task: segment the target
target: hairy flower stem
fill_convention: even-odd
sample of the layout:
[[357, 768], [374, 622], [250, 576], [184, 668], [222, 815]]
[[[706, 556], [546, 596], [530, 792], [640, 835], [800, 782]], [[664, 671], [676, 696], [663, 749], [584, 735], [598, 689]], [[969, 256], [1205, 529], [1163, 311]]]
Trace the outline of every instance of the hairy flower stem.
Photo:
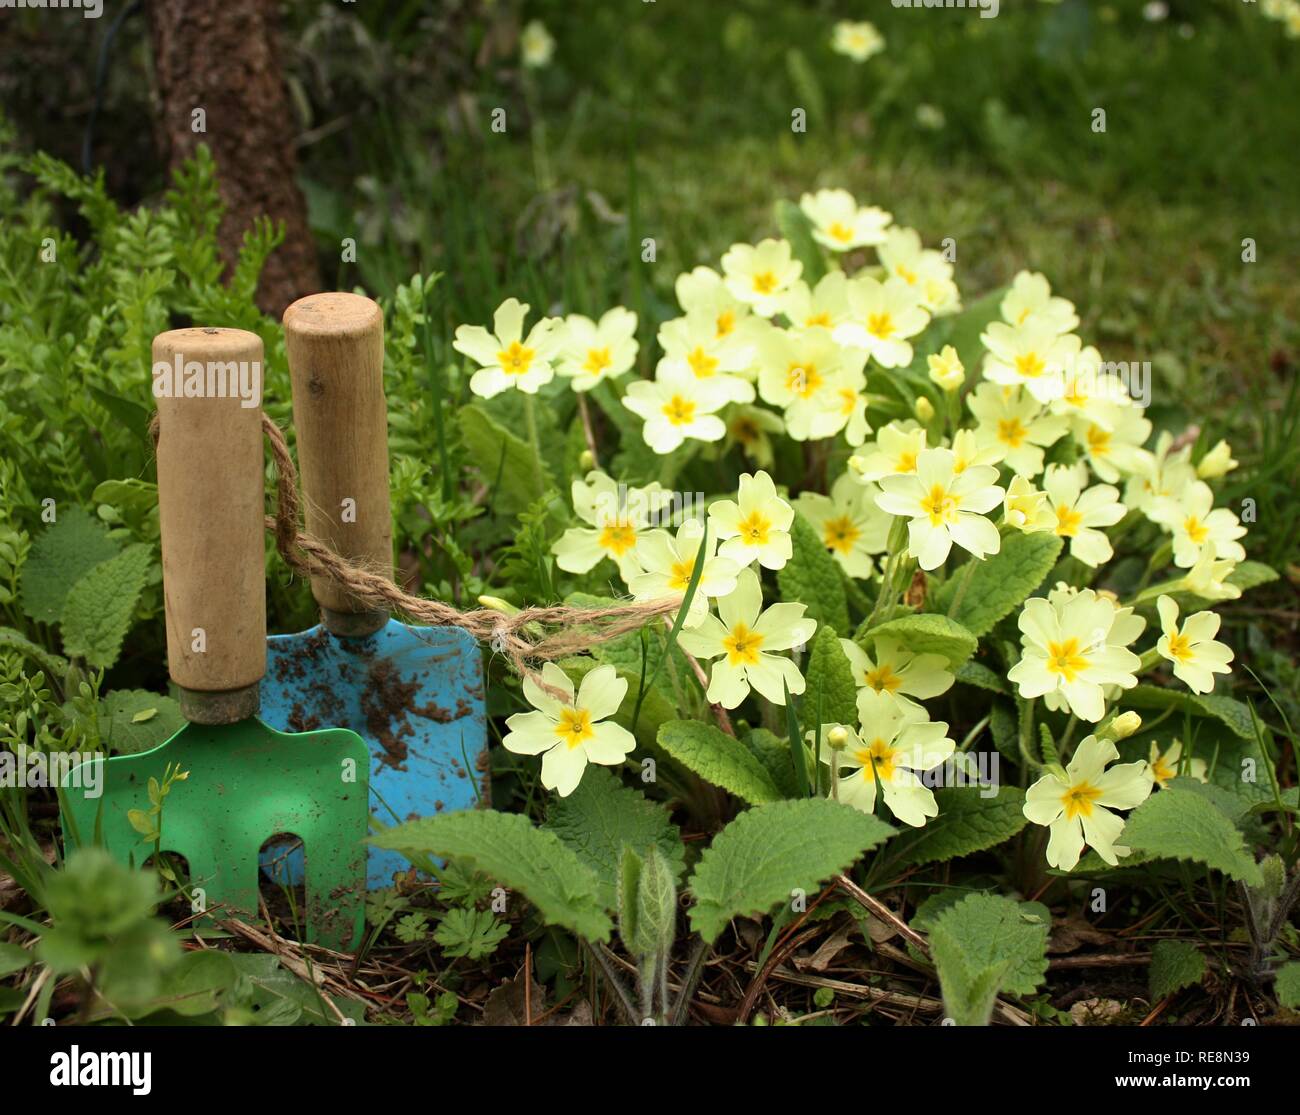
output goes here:
[[977, 559], [971, 556], [964, 567], [947, 614], [949, 618], [954, 618], [957, 614], [972, 579]]
[[525, 424], [528, 440], [538, 462], [542, 460], [539, 435], [537, 426], [536, 409], [536, 400], [535, 395], [523, 392]]
[[866, 625], [868, 630], [875, 626], [878, 620], [888, 618], [888, 614], [882, 615], [882, 609], [888, 601], [888, 612], [892, 613], [896, 591], [894, 584], [898, 568], [902, 561], [907, 529], [905, 520], [897, 517], [891, 527], [887, 544], [889, 553], [881, 578], [881, 584], [876, 601]]
[[592, 457], [592, 468], [600, 469], [599, 455], [585, 392], [575, 392], [581, 422], [587, 447]]

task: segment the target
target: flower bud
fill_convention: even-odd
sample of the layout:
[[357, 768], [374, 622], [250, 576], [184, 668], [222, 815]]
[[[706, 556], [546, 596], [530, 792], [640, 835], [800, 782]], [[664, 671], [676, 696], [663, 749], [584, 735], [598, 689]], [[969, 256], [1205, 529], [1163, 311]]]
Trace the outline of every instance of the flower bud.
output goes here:
[[515, 615], [520, 609], [501, 598], [488, 595], [481, 595], [477, 599], [481, 607], [508, 615]]
[[930, 380], [946, 391], [954, 392], [962, 386], [965, 376], [965, 369], [954, 347], [946, 344], [940, 353], [930, 355], [927, 359]]
[[581, 451], [579, 459], [579, 467], [584, 472], [591, 470], [595, 465], [595, 459], [593, 453], [588, 449]]
[[933, 419], [935, 412], [934, 408], [928, 397], [923, 395], [918, 397], [914, 407], [914, 413], [918, 420], [924, 424], [929, 422]]
[[1125, 739], [1136, 733], [1142, 725], [1142, 719], [1136, 711], [1127, 711], [1116, 716], [1111, 726], [1116, 740]]
[[829, 729], [826, 735], [826, 740], [827, 744], [832, 750], [839, 751], [843, 750], [847, 744], [848, 740], [848, 731], [843, 725], [837, 725]]
[[1238, 466], [1238, 462], [1232, 457], [1229, 444], [1221, 439], [1201, 460], [1196, 467], [1197, 476], [1202, 479], [1212, 479], [1220, 477]]

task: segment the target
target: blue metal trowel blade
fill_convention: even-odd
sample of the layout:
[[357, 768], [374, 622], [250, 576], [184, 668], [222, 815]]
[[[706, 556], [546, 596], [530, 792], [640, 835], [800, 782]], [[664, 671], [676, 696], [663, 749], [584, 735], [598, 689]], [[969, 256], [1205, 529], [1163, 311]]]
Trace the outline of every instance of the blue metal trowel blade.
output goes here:
[[[351, 728], [365, 740], [370, 750], [371, 813], [385, 826], [448, 811], [472, 808], [487, 796], [486, 725], [482, 660], [477, 642], [461, 628], [414, 628], [392, 620], [370, 636], [340, 638], [321, 625], [299, 634], [268, 637], [268, 667], [261, 689], [261, 718], [271, 727], [284, 732], [304, 732], [327, 727]], [[410, 863], [398, 853], [370, 847], [367, 860], [368, 888], [392, 886], [394, 874], [406, 871]], [[300, 860], [269, 851], [262, 864], [281, 859], [292, 882], [301, 874]]]

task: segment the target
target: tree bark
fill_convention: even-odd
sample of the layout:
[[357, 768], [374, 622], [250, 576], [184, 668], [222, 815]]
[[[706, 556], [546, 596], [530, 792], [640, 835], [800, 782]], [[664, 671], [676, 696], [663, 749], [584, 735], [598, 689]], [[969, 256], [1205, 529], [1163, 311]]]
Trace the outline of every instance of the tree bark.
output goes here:
[[[296, 182], [295, 128], [288, 92], [282, 76], [277, 48], [275, 0], [147, 0], [157, 88], [161, 106], [160, 140], [165, 158], [173, 169], [206, 142], [214, 157], [222, 200], [226, 207], [219, 233], [222, 256], [228, 267], [234, 262], [244, 233], [263, 214], [284, 225], [285, 238], [264, 267], [257, 293], [259, 307], [278, 318], [294, 299], [322, 289], [318, 261], [306, 214], [305, 200]], [[195, 131], [195, 109], [203, 109], [205, 130]]]

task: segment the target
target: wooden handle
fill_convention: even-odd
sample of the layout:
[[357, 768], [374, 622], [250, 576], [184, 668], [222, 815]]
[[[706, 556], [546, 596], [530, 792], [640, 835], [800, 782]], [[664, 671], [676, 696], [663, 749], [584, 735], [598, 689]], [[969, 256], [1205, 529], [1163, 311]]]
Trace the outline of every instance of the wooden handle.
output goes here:
[[[307, 531], [329, 544], [338, 554], [392, 579], [392, 536], [388, 478], [387, 413], [383, 384], [383, 316], [379, 306], [370, 298], [334, 291], [305, 297], [291, 304], [283, 316], [288, 363], [292, 382], [293, 410]], [[329, 629], [340, 635], [363, 634], [381, 627], [387, 616], [353, 600], [328, 578], [313, 578], [313, 592]]]
[[263, 477], [264, 471], [261, 420], [263, 345], [257, 334], [236, 329], [190, 328], [161, 333], [153, 340], [153, 388], [160, 420], [157, 465], [169, 669], [172, 680], [182, 688], [182, 707], [189, 719], [204, 723], [225, 723], [244, 719], [257, 709], [257, 685], [266, 669]]

